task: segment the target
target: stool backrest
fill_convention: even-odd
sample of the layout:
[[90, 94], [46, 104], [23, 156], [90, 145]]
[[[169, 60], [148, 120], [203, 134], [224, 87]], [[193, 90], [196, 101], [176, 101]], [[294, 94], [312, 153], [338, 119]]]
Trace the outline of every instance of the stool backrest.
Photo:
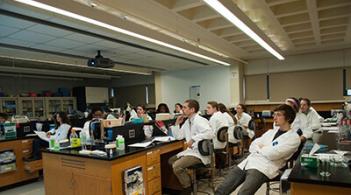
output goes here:
[[235, 139], [239, 140], [243, 139], [244, 135], [243, 134], [243, 128], [240, 126], [235, 126], [233, 131], [233, 135]]
[[209, 156], [213, 154], [214, 150], [212, 140], [210, 140], [204, 139], [206, 140], [202, 140], [198, 142], [198, 148], [201, 155], [205, 156]]
[[217, 140], [220, 142], [227, 142], [228, 132], [228, 127], [224, 126], [226, 127], [221, 127], [217, 132]]

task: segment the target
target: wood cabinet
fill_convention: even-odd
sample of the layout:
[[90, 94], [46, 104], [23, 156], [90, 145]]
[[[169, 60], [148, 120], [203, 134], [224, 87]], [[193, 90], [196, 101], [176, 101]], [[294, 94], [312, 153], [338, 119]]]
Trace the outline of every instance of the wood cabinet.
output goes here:
[[43, 152], [43, 161], [45, 190], [46, 194], [55, 195], [80, 195], [99, 194], [110, 195], [108, 194], [119, 195], [124, 194], [124, 183], [123, 179], [124, 171], [138, 166], [142, 167], [143, 173], [143, 178], [145, 193], [149, 195], [162, 194], [162, 187], [166, 182], [162, 183], [161, 175], [165, 174], [167, 178], [171, 178], [173, 173], [166, 170], [161, 169], [167, 162], [169, 158], [162, 158], [163, 155], [173, 154], [173, 153], [183, 149], [183, 141], [179, 141], [169, 144], [122, 157], [111, 161], [80, 157], [74, 156], [62, 155], [58, 153], [53, 153]]
[[70, 112], [72, 110], [77, 108], [76, 103], [76, 98], [74, 97], [46, 97], [45, 100], [46, 111], [47, 117], [48, 117], [58, 112], [62, 112], [61, 111], [69, 113], [67, 112]]
[[1, 141], [0, 144], [0, 151], [11, 150], [15, 153], [16, 157], [16, 170], [14, 171], [9, 172], [1, 174], [0, 175], [0, 187], [1, 187], [28, 180], [38, 178], [40, 174], [36, 171], [30, 172], [25, 169], [25, 163], [23, 160], [24, 157], [28, 157], [31, 156], [32, 150], [32, 138], [28, 138], [30, 139], [17, 140], [9, 141]]
[[27, 116], [30, 118], [36, 118], [42, 120], [44, 120], [46, 115], [45, 108], [44, 97], [23, 97], [18, 99], [19, 114]]

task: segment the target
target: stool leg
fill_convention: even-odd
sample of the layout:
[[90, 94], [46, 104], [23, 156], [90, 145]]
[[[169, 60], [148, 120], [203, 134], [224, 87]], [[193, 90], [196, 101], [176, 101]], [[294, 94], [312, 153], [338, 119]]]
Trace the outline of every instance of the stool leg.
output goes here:
[[266, 195], [269, 195], [270, 187], [270, 182], [266, 182]]
[[197, 193], [197, 185], [196, 174], [196, 170], [194, 169], [192, 169], [192, 180], [193, 190], [193, 194], [196, 195]]

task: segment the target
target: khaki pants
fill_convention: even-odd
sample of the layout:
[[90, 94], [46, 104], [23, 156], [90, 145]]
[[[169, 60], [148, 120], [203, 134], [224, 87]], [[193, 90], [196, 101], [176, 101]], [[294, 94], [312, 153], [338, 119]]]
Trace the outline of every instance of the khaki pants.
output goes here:
[[178, 159], [176, 155], [172, 157], [168, 161], [171, 166], [172, 166], [174, 174], [176, 175], [183, 188], [186, 188], [191, 187], [191, 179], [187, 172], [186, 168], [190, 167], [194, 165], [202, 163], [202, 162], [200, 159], [193, 156], [184, 156], [179, 158]]

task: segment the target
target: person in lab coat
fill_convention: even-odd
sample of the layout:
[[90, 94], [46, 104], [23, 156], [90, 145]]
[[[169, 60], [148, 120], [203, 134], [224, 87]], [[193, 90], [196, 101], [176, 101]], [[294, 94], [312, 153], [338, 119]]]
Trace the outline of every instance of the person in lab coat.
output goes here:
[[86, 121], [84, 124], [82, 132], [84, 132], [86, 136], [86, 139], [89, 140], [90, 140], [90, 127], [89, 127], [91, 122], [94, 120], [102, 120], [103, 118], [103, 112], [101, 108], [99, 107], [94, 107], [91, 112], [88, 118], [91, 120]]
[[[198, 145], [199, 141], [206, 139], [212, 139], [214, 135], [213, 131], [210, 126], [208, 120], [202, 117], [198, 114], [199, 108], [199, 103], [195, 100], [189, 99], [184, 102], [183, 107], [183, 115], [179, 116], [178, 117], [174, 126], [170, 126], [174, 137], [178, 140], [185, 139], [187, 143], [187, 148], [183, 151], [174, 156], [169, 159], [169, 164], [172, 166], [174, 174], [176, 175], [183, 188], [182, 194], [191, 194], [191, 179], [187, 172], [186, 168], [198, 164], [202, 163], [206, 165], [210, 163], [212, 157], [208, 156], [202, 156], [198, 149]], [[180, 125], [184, 120], [184, 124], [180, 127]], [[186, 121], [185, 117], [187, 117]]]
[[305, 138], [307, 139], [312, 138], [313, 131], [317, 130], [322, 127], [321, 126], [319, 115], [314, 109], [311, 109], [311, 101], [307, 98], [300, 98], [300, 111], [298, 111], [302, 114], [300, 116], [304, 122], [305, 120], [306, 122], [306, 126], [304, 130], [306, 136]]
[[235, 125], [234, 119], [235, 117], [226, 107], [224, 104], [220, 103], [219, 102], [218, 107], [219, 111], [223, 114], [227, 121], [228, 125], [228, 141], [231, 143], [236, 143], [240, 140], [235, 139], [233, 133]]
[[253, 195], [260, 187], [264, 183], [275, 177], [279, 174], [279, 170], [285, 166], [288, 160], [297, 150], [300, 144], [300, 139], [298, 134], [291, 127], [291, 123], [294, 121], [296, 114], [294, 110], [289, 106], [284, 104], [277, 107], [274, 111], [274, 117], [273, 119], [276, 125], [276, 128], [269, 130], [260, 137], [253, 141], [250, 147], [250, 155], [237, 166], [230, 170], [228, 174], [224, 180], [215, 191], [215, 195], [227, 195], [234, 191], [238, 186], [242, 184], [241, 188], [239, 190], [238, 195]]
[[207, 107], [206, 110], [207, 114], [211, 116], [209, 120], [210, 128], [211, 126], [213, 133], [214, 131], [213, 145], [214, 143], [214, 149], [221, 149], [225, 148], [226, 144], [225, 142], [219, 142], [217, 138], [217, 133], [220, 128], [229, 126], [227, 121], [223, 113], [218, 110], [218, 103], [214, 101], [210, 101], [207, 103]]
[[53, 129], [47, 132], [47, 137], [51, 139], [53, 137], [56, 141], [60, 141], [66, 139], [67, 139], [67, 137], [71, 128], [71, 125], [69, 124], [69, 120], [66, 113], [64, 112], [58, 112], [55, 117], [55, 121], [56, 125], [55, 129]]
[[305, 142], [307, 138], [308, 139], [312, 137], [312, 129], [310, 129], [308, 128], [307, 119], [302, 112], [299, 112], [300, 107], [300, 103], [299, 100], [293, 97], [290, 97], [285, 100], [285, 104], [291, 106], [296, 113], [296, 117], [291, 126], [300, 136], [302, 142]]
[[239, 104], [236, 106], [236, 110], [237, 114], [236, 112], [235, 117], [237, 120], [237, 125], [240, 125], [245, 130], [249, 129], [248, 128], [249, 121], [252, 119], [250, 115], [246, 113], [246, 106], [243, 104]]
[[[131, 116], [130, 121], [132, 121], [136, 119], [140, 119], [145, 122], [146, 121], [152, 120], [152, 118], [147, 114], [145, 110], [145, 106], [143, 105], [139, 105], [136, 107], [136, 111], [137, 115], [135, 116]], [[146, 139], [151, 138], [153, 134], [153, 126], [151, 125], [144, 125], [143, 128]]]

